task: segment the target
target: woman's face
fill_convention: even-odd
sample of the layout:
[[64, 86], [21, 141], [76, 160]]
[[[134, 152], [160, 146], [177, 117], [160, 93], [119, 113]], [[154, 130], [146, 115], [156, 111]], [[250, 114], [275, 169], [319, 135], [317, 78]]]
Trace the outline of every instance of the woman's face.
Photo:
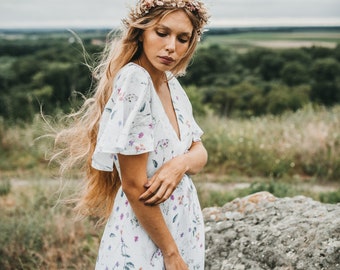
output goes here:
[[183, 10], [179, 10], [169, 14], [152, 27], [144, 31], [142, 35], [143, 51], [141, 55], [140, 62], [141, 65], [148, 70], [151, 75], [160, 72], [172, 70], [180, 61], [185, 55], [189, 47], [191, 37], [193, 30], [193, 26], [189, 18]]

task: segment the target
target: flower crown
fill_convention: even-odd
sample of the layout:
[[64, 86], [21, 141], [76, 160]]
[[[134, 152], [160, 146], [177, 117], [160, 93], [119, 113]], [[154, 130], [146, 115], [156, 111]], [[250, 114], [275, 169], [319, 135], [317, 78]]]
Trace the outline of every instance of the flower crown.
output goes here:
[[204, 26], [207, 24], [209, 17], [207, 13], [207, 9], [204, 4], [200, 1], [196, 0], [139, 0], [135, 8], [131, 10], [130, 17], [134, 19], [138, 19], [143, 17], [150, 12], [151, 9], [155, 7], [174, 8], [184, 8], [188, 10], [194, 14], [199, 20], [199, 25], [197, 31], [199, 36], [202, 34]]

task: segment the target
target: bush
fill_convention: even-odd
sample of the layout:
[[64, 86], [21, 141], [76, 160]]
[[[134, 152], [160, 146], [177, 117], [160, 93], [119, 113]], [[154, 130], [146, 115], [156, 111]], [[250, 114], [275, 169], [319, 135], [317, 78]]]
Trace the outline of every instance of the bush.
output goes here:
[[321, 193], [319, 196], [320, 201], [324, 203], [331, 203], [333, 204], [340, 203], [340, 190], [337, 191], [324, 193]]
[[319, 179], [338, 181], [340, 177], [340, 127], [338, 119], [340, 118], [340, 106], [329, 110], [322, 108], [315, 108], [308, 106], [293, 113], [288, 113], [278, 116], [254, 117], [250, 119], [229, 119], [210, 116], [200, 122], [205, 134], [202, 139], [209, 153], [208, 171], [231, 174], [235, 173], [250, 176], [270, 176], [276, 178], [297, 175], [302, 175]]
[[10, 193], [11, 189], [11, 185], [9, 180], [2, 180], [0, 183], [0, 196], [4, 196]]

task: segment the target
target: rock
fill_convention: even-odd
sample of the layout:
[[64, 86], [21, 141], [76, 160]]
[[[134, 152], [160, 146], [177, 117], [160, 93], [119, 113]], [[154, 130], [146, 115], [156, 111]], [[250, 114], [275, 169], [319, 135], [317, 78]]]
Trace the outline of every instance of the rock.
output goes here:
[[306, 197], [300, 196], [292, 198], [277, 198], [267, 192], [260, 192], [228, 203], [223, 206], [203, 209], [206, 228], [206, 270], [240, 270], [244, 269], [257, 270], [265, 269], [284, 270], [292, 269], [311, 270], [340, 270], [340, 204], [323, 204]]

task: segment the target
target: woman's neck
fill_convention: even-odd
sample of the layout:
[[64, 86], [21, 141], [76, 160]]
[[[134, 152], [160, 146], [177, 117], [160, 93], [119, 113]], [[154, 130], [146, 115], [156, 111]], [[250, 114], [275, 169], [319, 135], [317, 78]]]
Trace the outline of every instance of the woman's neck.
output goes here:
[[142, 67], [147, 70], [152, 80], [154, 86], [157, 92], [165, 86], [163, 85], [167, 85], [167, 78], [166, 73], [155, 68], [149, 63], [142, 58], [144, 57], [142, 57], [138, 59], [137, 58], [136, 63]]

